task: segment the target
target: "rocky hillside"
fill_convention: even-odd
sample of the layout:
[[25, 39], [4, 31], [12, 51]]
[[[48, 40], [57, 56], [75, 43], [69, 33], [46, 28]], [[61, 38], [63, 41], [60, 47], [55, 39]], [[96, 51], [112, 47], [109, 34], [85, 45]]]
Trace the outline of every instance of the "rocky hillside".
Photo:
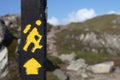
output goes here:
[[[95, 62], [103, 60], [103, 57], [105, 60], [112, 56], [112, 58], [116, 57], [116, 56], [120, 55], [120, 20], [120, 15], [110, 14], [112, 15], [105, 15], [99, 16], [81, 23], [72, 23], [68, 25], [65, 27], [60, 26], [58, 27], [52, 27], [50, 32], [48, 34], [48, 53], [55, 55], [65, 54], [69, 54], [73, 52], [77, 55], [76, 59], [77, 58], [81, 57], [87, 59], [89, 63], [90, 62]], [[89, 58], [94, 57], [91, 59]]]
[[[54, 60], [51, 62], [56, 62], [56, 64], [60, 66], [60, 69], [56, 70], [53, 72], [59, 79], [60, 80], [105, 80], [111, 80], [116, 79], [114, 80], [119, 80], [119, 76], [116, 76], [120, 74], [120, 55], [120, 31], [120, 15], [111, 14], [109, 15], [104, 15], [98, 16], [94, 18], [81, 23], [72, 23], [64, 27], [62, 26], [56, 27], [52, 27], [50, 31], [49, 33], [48, 31], [48, 38], [47, 36], [48, 42], [48, 55], [56, 57], [58, 59]], [[103, 74], [105, 70], [108, 70], [109, 75], [107, 74], [108, 75]], [[97, 75], [96, 72], [99, 73], [103, 73], [98, 75]], [[59, 58], [63, 63], [60, 63]], [[113, 72], [113, 71], [115, 68], [115, 72]], [[110, 73], [111, 71], [112, 70], [113, 73]], [[103, 72], [101, 72], [102, 70], [103, 68]], [[109, 67], [109, 68], [107, 67], [108, 65]], [[107, 68], [107, 69], [105, 68], [106, 66]], [[114, 76], [116, 77], [111, 77]], [[90, 74], [89, 72], [90, 70]]]
[[[94, 18], [81, 23], [72, 23], [63, 27], [64, 26], [53, 27], [52, 25], [48, 24], [47, 29], [47, 53], [48, 51], [47, 58], [47, 76], [48, 80], [114, 80], [119, 80], [120, 70], [120, 15], [111, 14], [109, 15], [104, 15], [98, 16]], [[12, 14], [14, 15], [9, 15], [1, 16], [0, 19], [0, 57], [1, 55], [0, 59], [0, 75], [1, 78], [1, 74], [5, 74], [2, 76], [3, 80], [19, 80], [18, 66], [17, 63], [17, 53], [16, 53], [20, 38], [20, 30], [21, 32], [20, 24], [21, 20], [19, 15], [18, 15]], [[8, 73], [7, 77], [3, 78], [7, 73]], [[1, 64], [5, 63], [2, 67]]]
[[5, 46], [3, 42], [5, 41], [3, 41], [5, 38], [6, 28], [4, 23], [3, 20], [0, 20], [0, 79], [1, 79], [6, 76], [6, 75], [8, 72], [8, 50]]
[[57, 37], [53, 40], [56, 40], [56, 48], [59, 53], [60, 54], [65, 53], [82, 51], [83, 52], [102, 53], [107, 53], [112, 55], [116, 55], [119, 54], [120, 50], [120, 32], [120, 16], [118, 15], [102, 15], [104, 16], [99, 16], [90, 20], [88, 20], [82, 23], [72, 23], [63, 28], [64, 27], [60, 27], [58, 30], [57, 28], [51, 29], [51, 35], [57, 31], [59, 31], [55, 34], [56, 36]]
[[[20, 37], [20, 32], [19, 34], [20, 28], [18, 25], [20, 25], [20, 21], [17, 20], [21, 19], [19, 17], [19, 15], [12, 14], [14, 15], [9, 15], [1, 16], [0, 19], [0, 57], [1, 55], [0, 60], [0, 80], [10, 80], [17, 79], [17, 78], [19, 74], [18, 75], [18, 70], [16, 58], [16, 54], [15, 52], [17, 48], [17, 41]], [[6, 76], [7, 74], [7, 78]], [[15, 73], [12, 73], [13, 72]]]

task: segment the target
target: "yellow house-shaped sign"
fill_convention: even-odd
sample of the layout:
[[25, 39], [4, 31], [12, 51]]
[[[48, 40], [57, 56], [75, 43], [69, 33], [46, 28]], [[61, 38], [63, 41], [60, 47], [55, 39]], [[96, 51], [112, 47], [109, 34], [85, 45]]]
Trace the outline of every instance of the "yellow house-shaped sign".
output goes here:
[[26, 62], [26, 63], [22, 66], [26, 68], [26, 74], [29, 75], [38, 75], [39, 74], [39, 70], [42, 66], [41, 65], [38, 61], [33, 58], [32, 58]]

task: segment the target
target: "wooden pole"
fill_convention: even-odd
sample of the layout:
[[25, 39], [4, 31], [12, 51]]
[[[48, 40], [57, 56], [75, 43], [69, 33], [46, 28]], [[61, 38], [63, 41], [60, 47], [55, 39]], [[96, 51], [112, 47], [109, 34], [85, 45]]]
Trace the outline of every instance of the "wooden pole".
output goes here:
[[45, 14], [46, 5], [47, 1], [45, 0], [21, 0], [21, 39], [18, 51], [19, 57], [18, 55], [19, 61], [19, 68], [21, 80], [46, 80], [45, 66], [46, 58], [46, 12]]

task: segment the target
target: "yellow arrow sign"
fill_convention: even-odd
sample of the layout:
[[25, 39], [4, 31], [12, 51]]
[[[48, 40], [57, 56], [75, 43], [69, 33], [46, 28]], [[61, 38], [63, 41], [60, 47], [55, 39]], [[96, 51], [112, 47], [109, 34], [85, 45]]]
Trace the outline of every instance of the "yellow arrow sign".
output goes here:
[[26, 74], [29, 75], [38, 75], [39, 69], [40, 68], [43, 66], [37, 61], [33, 58], [32, 58], [26, 62], [26, 63], [22, 66], [26, 68]]

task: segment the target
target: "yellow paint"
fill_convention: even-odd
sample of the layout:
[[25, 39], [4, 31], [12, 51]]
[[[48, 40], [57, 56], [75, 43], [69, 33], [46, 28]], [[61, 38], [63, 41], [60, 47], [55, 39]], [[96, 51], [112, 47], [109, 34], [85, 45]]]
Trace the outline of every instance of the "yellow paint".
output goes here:
[[[34, 45], [33, 49], [32, 47], [32, 52], [34, 53], [36, 49], [40, 49], [44, 46], [40, 45], [41, 38], [42, 40], [42, 35], [39, 34], [37, 28], [33, 28], [33, 30], [28, 34], [26, 42], [23, 48], [23, 50], [27, 51], [27, 50], [31, 43], [35, 44]], [[35, 37], [39, 37], [38, 38], [36, 41]]]
[[41, 24], [41, 20], [36, 20], [36, 25], [40, 26]]
[[[40, 45], [41, 38], [42, 40], [42, 35], [40, 35], [36, 27], [34, 28], [33, 28], [27, 36], [25, 44], [23, 48], [24, 51], [27, 51], [29, 46], [32, 44], [34, 45], [32, 49], [30, 50], [34, 53], [36, 49], [40, 49], [44, 46]], [[25, 34], [30, 30], [31, 26], [31, 24], [28, 24], [24, 30], [23, 33]], [[40, 26], [42, 22], [40, 21], [42, 20], [36, 20], [35, 23], [37, 26]], [[35, 38], [36, 37], [38, 38]]]
[[30, 30], [31, 26], [31, 24], [28, 24], [25, 28], [23, 32], [26, 33]]
[[33, 58], [32, 58], [26, 62], [23, 66], [25, 69], [26, 67], [26, 74], [29, 75], [38, 75], [39, 74], [39, 70], [42, 66], [38, 61]]

